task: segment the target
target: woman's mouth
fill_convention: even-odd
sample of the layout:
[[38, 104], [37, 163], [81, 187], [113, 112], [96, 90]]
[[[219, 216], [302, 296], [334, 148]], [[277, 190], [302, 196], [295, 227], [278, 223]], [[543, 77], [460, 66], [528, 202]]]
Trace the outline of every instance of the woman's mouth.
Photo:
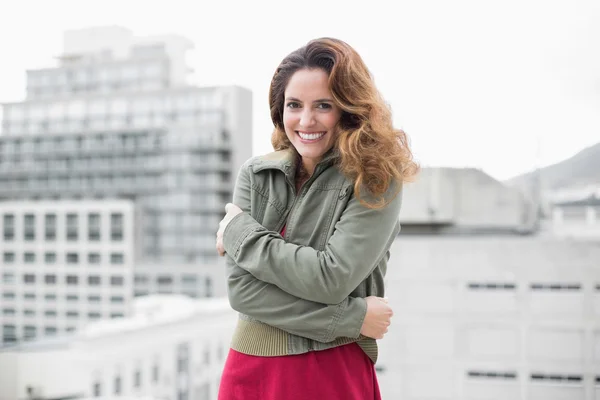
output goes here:
[[296, 132], [299, 136], [303, 142], [314, 142], [318, 141], [324, 137], [326, 133], [327, 132], [308, 132], [296, 131]]

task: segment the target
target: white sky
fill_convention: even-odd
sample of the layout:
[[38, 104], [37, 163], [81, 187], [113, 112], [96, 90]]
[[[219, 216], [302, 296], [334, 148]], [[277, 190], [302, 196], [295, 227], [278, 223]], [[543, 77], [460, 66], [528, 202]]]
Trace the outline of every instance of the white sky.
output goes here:
[[533, 168], [555, 163], [600, 140], [600, 0], [548, 0], [362, 1], [179, 1], [113, 1], [20, 0], [3, 3], [0, 19], [0, 102], [23, 100], [25, 91], [25, 69], [53, 66], [55, 55], [61, 54], [63, 30], [102, 25], [119, 25], [129, 28], [138, 36], [169, 33], [180, 34], [192, 40], [196, 47], [189, 59], [196, 75], [190, 81], [200, 85], [236, 84], [252, 89], [254, 97], [254, 154], [269, 152], [271, 127], [267, 99], [268, 87], [274, 70], [283, 57], [314, 37], [331, 36], [345, 40], [359, 51], [373, 74], [377, 85], [392, 108], [395, 125], [408, 133], [417, 160], [424, 166], [471, 166], [481, 168], [498, 179], [505, 179]]

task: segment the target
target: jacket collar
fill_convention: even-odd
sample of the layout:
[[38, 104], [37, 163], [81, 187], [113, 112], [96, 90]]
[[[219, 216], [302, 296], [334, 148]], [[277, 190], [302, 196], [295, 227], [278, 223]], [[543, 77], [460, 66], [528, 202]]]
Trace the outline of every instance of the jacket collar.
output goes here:
[[[294, 148], [290, 146], [290, 148], [273, 152], [262, 156], [257, 157], [253, 163], [252, 168], [253, 172], [257, 173], [263, 170], [270, 169], [276, 169], [281, 171], [292, 181], [294, 180], [296, 169], [300, 160], [300, 156]], [[316, 167], [315, 172], [319, 171], [319, 169], [325, 168], [337, 162], [340, 157], [339, 151], [333, 147], [323, 157]]]

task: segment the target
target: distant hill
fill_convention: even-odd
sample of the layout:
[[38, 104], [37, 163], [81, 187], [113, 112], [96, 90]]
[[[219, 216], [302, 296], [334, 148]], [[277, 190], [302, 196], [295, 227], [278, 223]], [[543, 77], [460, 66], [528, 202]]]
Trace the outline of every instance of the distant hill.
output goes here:
[[[540, 169], [541, 177], [543, 188], [547, 191], [552, 191], [572, 187], [582, 186], [590, 184], [600, 184], [600, 142], [581, 151], [570, 158], [563, 161]], [[533, 171], [525, 174], [520, 175], [505, 181], [506, 184], [522, 188], [528, 188], [532, 186], [537, 172]]]

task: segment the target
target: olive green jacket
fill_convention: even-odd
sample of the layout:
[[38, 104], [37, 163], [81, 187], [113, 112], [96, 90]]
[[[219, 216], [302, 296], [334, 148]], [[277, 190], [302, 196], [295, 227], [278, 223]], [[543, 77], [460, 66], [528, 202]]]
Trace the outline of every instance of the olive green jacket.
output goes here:
[[[322, 350], [357, 341], [375, 363], [377, 356], [376, 340], [359, 335], [366, 313], [366, 297], [372, 295], [384, 297], [384, 282], [390, 246], [400, 231], [398, 218], [401, 204], [401, 192], [383, 209], [370, 209], [360, 204], [353, 192], [354, 183], [342, 175], [336, 165], [340, 155], [332, 149], [325, 155], [310, 178], [296, 194], [294, 181], [296, 168], [299, 158], [294, 149], [288, 149], [249, 159], [240, 169], [232, 201], [244, 211], [233, 218], [224, 231], [223, 238], [227, 259], [228, 294], [231, 306], [241, 314], [232, 342], [232, 348], [243, 353], [261, 356], [299, 354], [314, 350]], [[398, 185], [391, 185], [385, 198], [392, 198], [398, 189]], [[279, 234], [285, 224], [285, 238]]]

